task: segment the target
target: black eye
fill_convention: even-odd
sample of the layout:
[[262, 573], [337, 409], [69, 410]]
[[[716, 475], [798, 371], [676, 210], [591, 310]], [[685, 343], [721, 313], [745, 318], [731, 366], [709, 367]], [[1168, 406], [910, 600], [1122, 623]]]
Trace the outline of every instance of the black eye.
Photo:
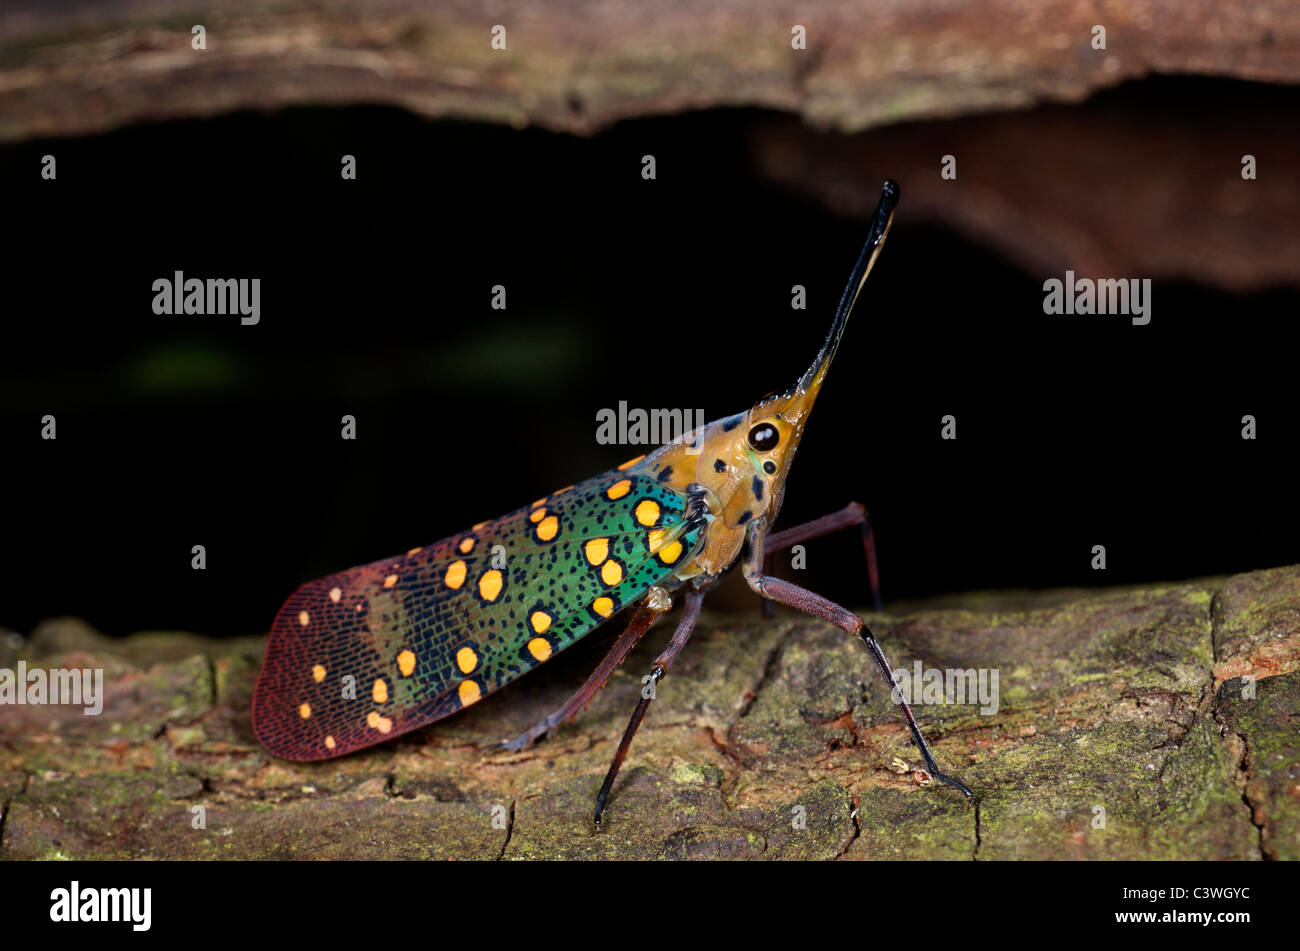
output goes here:
[[779, 433], [775, 427], [768, 423], [762, 423], [753, 427], [748, 434], [748, 441], [753, 448], [760, 452], [767, 452], [775, 449], [779, 442]]

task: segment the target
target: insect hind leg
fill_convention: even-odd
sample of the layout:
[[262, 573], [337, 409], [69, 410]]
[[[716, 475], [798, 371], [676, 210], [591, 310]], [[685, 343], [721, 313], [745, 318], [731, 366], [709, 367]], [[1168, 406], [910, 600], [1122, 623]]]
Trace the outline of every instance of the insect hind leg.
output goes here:
[[605, 684], [614, 671], [664, 611], [659, 607], [643, 604], [597, 668], [582, 686], [560, 707], [515, 738], [498, 744], [494, 748], [514, 752], [526, 751], [540, 738], [547, 737], [559, 726], [571, 719], [586, 706]]
[[698, 619], [704, 594], [702, 590], [692, 589], [686, 596], [678, 625], [668, 645], [653, 663], [647, 686], [642, 690], [641, 697], [626, 728], [597, 797], [594, 819], [596, 830], [601, 829], [605, 804], [633, 739], [655, 694], [655, 687], [666, 674], [668, 668], [689, 639]]

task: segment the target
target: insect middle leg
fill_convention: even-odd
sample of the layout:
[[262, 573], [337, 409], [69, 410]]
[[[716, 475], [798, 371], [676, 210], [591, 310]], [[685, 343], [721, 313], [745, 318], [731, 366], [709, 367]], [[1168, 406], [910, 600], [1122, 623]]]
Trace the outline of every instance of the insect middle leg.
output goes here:
[[527, 750], [541, 737], [572, 718], [586, 706], [605, 684], [630, 651], [639, 641], [664, 611], [659, 608], [644, 604], [634, 615], [627, 627], [597, 668], [579, 690], [572, 695], [562, 706], [515, 738], [500, 744], [499, 748], [515, 752]]
[[[891, 668], [883, 650], [866, 624], [858, 615], [817, 594], [778, 578], [763, 574], [759, 569], [762, 560], [751, 557], [752, 561], [744, 564], [745, 579], [756, 593], [828, 621], [850, 634], [861, 638], [867, 646], [898, 704], [914, 740], [922, 755], [927, 770], [932, 777], [961, 791], [970, 800], [973, 796], [972, 792], [960, 781], [941, 772], [906, 700], [895, 693], [897, 687]], [[751, 538], [751, 551], [762, 550], [763, 538]]]
[[[869, 515], [862, 503], [851, 502], [839, 511], [767, 536], [764, 551], [763, 575], [772, 575], [772, 561], [775, 553], [806, 541], [822, 537], [856, 525], [860, 528], [868, 572], [869, 587], [876, 612], [884, 612], [880, 591], [878, 565], [873, 531]], [[772, 600], [765, 598], [762, 603], [764, 617], [772, 617], [774, 613]]]
[[666, 674], [668, 668], [689, 639], [697, 622], [704, 593], [692, 589], [686, 596], [676, 630], [667, 647], [655, 660], [640, 699], [627, 726], [597, 797], [594, 820], [596, 828], [600, 829], [605, 804], [632, 741], [655, 694], [655, 687]]

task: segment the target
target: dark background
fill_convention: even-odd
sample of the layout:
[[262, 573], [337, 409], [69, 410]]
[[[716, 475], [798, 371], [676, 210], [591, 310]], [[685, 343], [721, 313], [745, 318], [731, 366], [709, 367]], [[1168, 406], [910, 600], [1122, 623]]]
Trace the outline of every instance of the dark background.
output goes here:
[[[216, 635], [261, 633], [297, 583], [439, 539], [615, 465], [643, 450], [595, 444], [595, 411], [608, 406], [702, 408], [709, 419], [736, 412], [793, 381], [814, 356], [867, 228], [756, 175], [745, 131], [764, 114], [725, 110], [625, 123], [592, 139], [414, 118], [396, 110], [293, 110], [129, 129], [86, 140], [29, 143], [0, 150], [9, 243], [0, 342], [0, 440], [5, 504], [0, 552], [0, 625], [24, 632], [46, 616], [80, 615], [111, 635], [142, 629], [189, 629]], [[1193, 283], [1155, 281], [1153, 323], [1134, 328], [1126, 317], [1045, 318], [1042, 279], [945, 230], [909, 222], [907, 179], [892, 239], [863, 295], [792, 472], [780, 526], [819, 516], [857, 498], [874, 514], [886, 601], [966, 590], [1171, 581], [1297, 562], [1295, 346], [1296, 286], [1238, 296]], [[262, 323], [244, 328], [236, 317], [155, 317], [151, 282], [178, 269], [193, 277], [261, 277]], [[852, 535], [811, 543], [801, 582], [852, 606], [868, 602], [860, 552]], [[1193, 110], [1207, 83], [1130, 84], [1104, 95]], [[1295, 121], [1300, 92], [1272, 89], [1280, 121]], [[39, 180], [40, 155], [58, 156], [58, 182]], [[339, 179], [341, 154], [358, 155], [359, 180]], [[1251, 96], [1250, 84], [1210, 84], [1220, 97]], [[860, 171], [865, 183], [896, 174], [884, 160]], [[808, 310], [790, 311], [790, 286], [808, 287]], [[939, 439], [940, 417], [957, 416], [958, 441]], [[508, 310], [489, 309], [491, 285], [507, 286]], [[358, 440], [339, 439], [341, 415], [357, 416]], [[1107, 546], [1108, 571], [1090, 570], [1092, 545]], [[40, 440], [43, 414], [57, 415], [58, 440]], [[208, 570], [190, 570], [192, 545], [207, 546]], [[641, 155], [657, 156], [658, 180], [641, 180]], [[1243, 442], [1240, 418], [1255, 415], [1260, 438]], [[714, 604], [754, 608], [735, 591]], [[1097, 201], [1124, 201], [1123, 181]]]

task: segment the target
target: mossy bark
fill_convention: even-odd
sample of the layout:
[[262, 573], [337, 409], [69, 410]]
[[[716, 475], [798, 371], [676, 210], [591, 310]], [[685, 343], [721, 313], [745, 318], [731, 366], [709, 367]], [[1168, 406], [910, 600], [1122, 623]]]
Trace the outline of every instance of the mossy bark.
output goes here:
[[972, 595], [969, 608], [868, 616], [896, 667], [998, 669], [999, 709], [986, 716], [973, 704], [924, 705], [917, 710], [942, 766], [964, 779], [980, 797], [974, 807], [918, 770], [918, 757], [862, 645], [807, 617], [708, 616], [663, 683], [611, 798], [603, 833], [590, 826], [594, 796], [665, 630], [657, 627], [579, 718], [525, 754], [489, 750], [559, 704], [583, 679], [615, 632], [577, 648], [466, 712], [376, 749], [322, 764], [293, 764], [268, 757], [252, 737], [248, 706], [264, 639], [212, 640], [190, 634], [148, 633], [110, 640], [76, 620], [47, 621], [27, 640], [0, 641], [0, 666], [104, 667], [107, 699], [101, 716], [55, 706], [7, 706], [0, 715], [0, 858], [882, 858], [1154, 858], [1220, 859], [1295, 858], [1300, 851], [1300, 739], [1292, 721], [1300, 700], [1300, 566], [1183, 585], [1034, 599], [1039, 606], [1008, 608], [1008, 598]]

